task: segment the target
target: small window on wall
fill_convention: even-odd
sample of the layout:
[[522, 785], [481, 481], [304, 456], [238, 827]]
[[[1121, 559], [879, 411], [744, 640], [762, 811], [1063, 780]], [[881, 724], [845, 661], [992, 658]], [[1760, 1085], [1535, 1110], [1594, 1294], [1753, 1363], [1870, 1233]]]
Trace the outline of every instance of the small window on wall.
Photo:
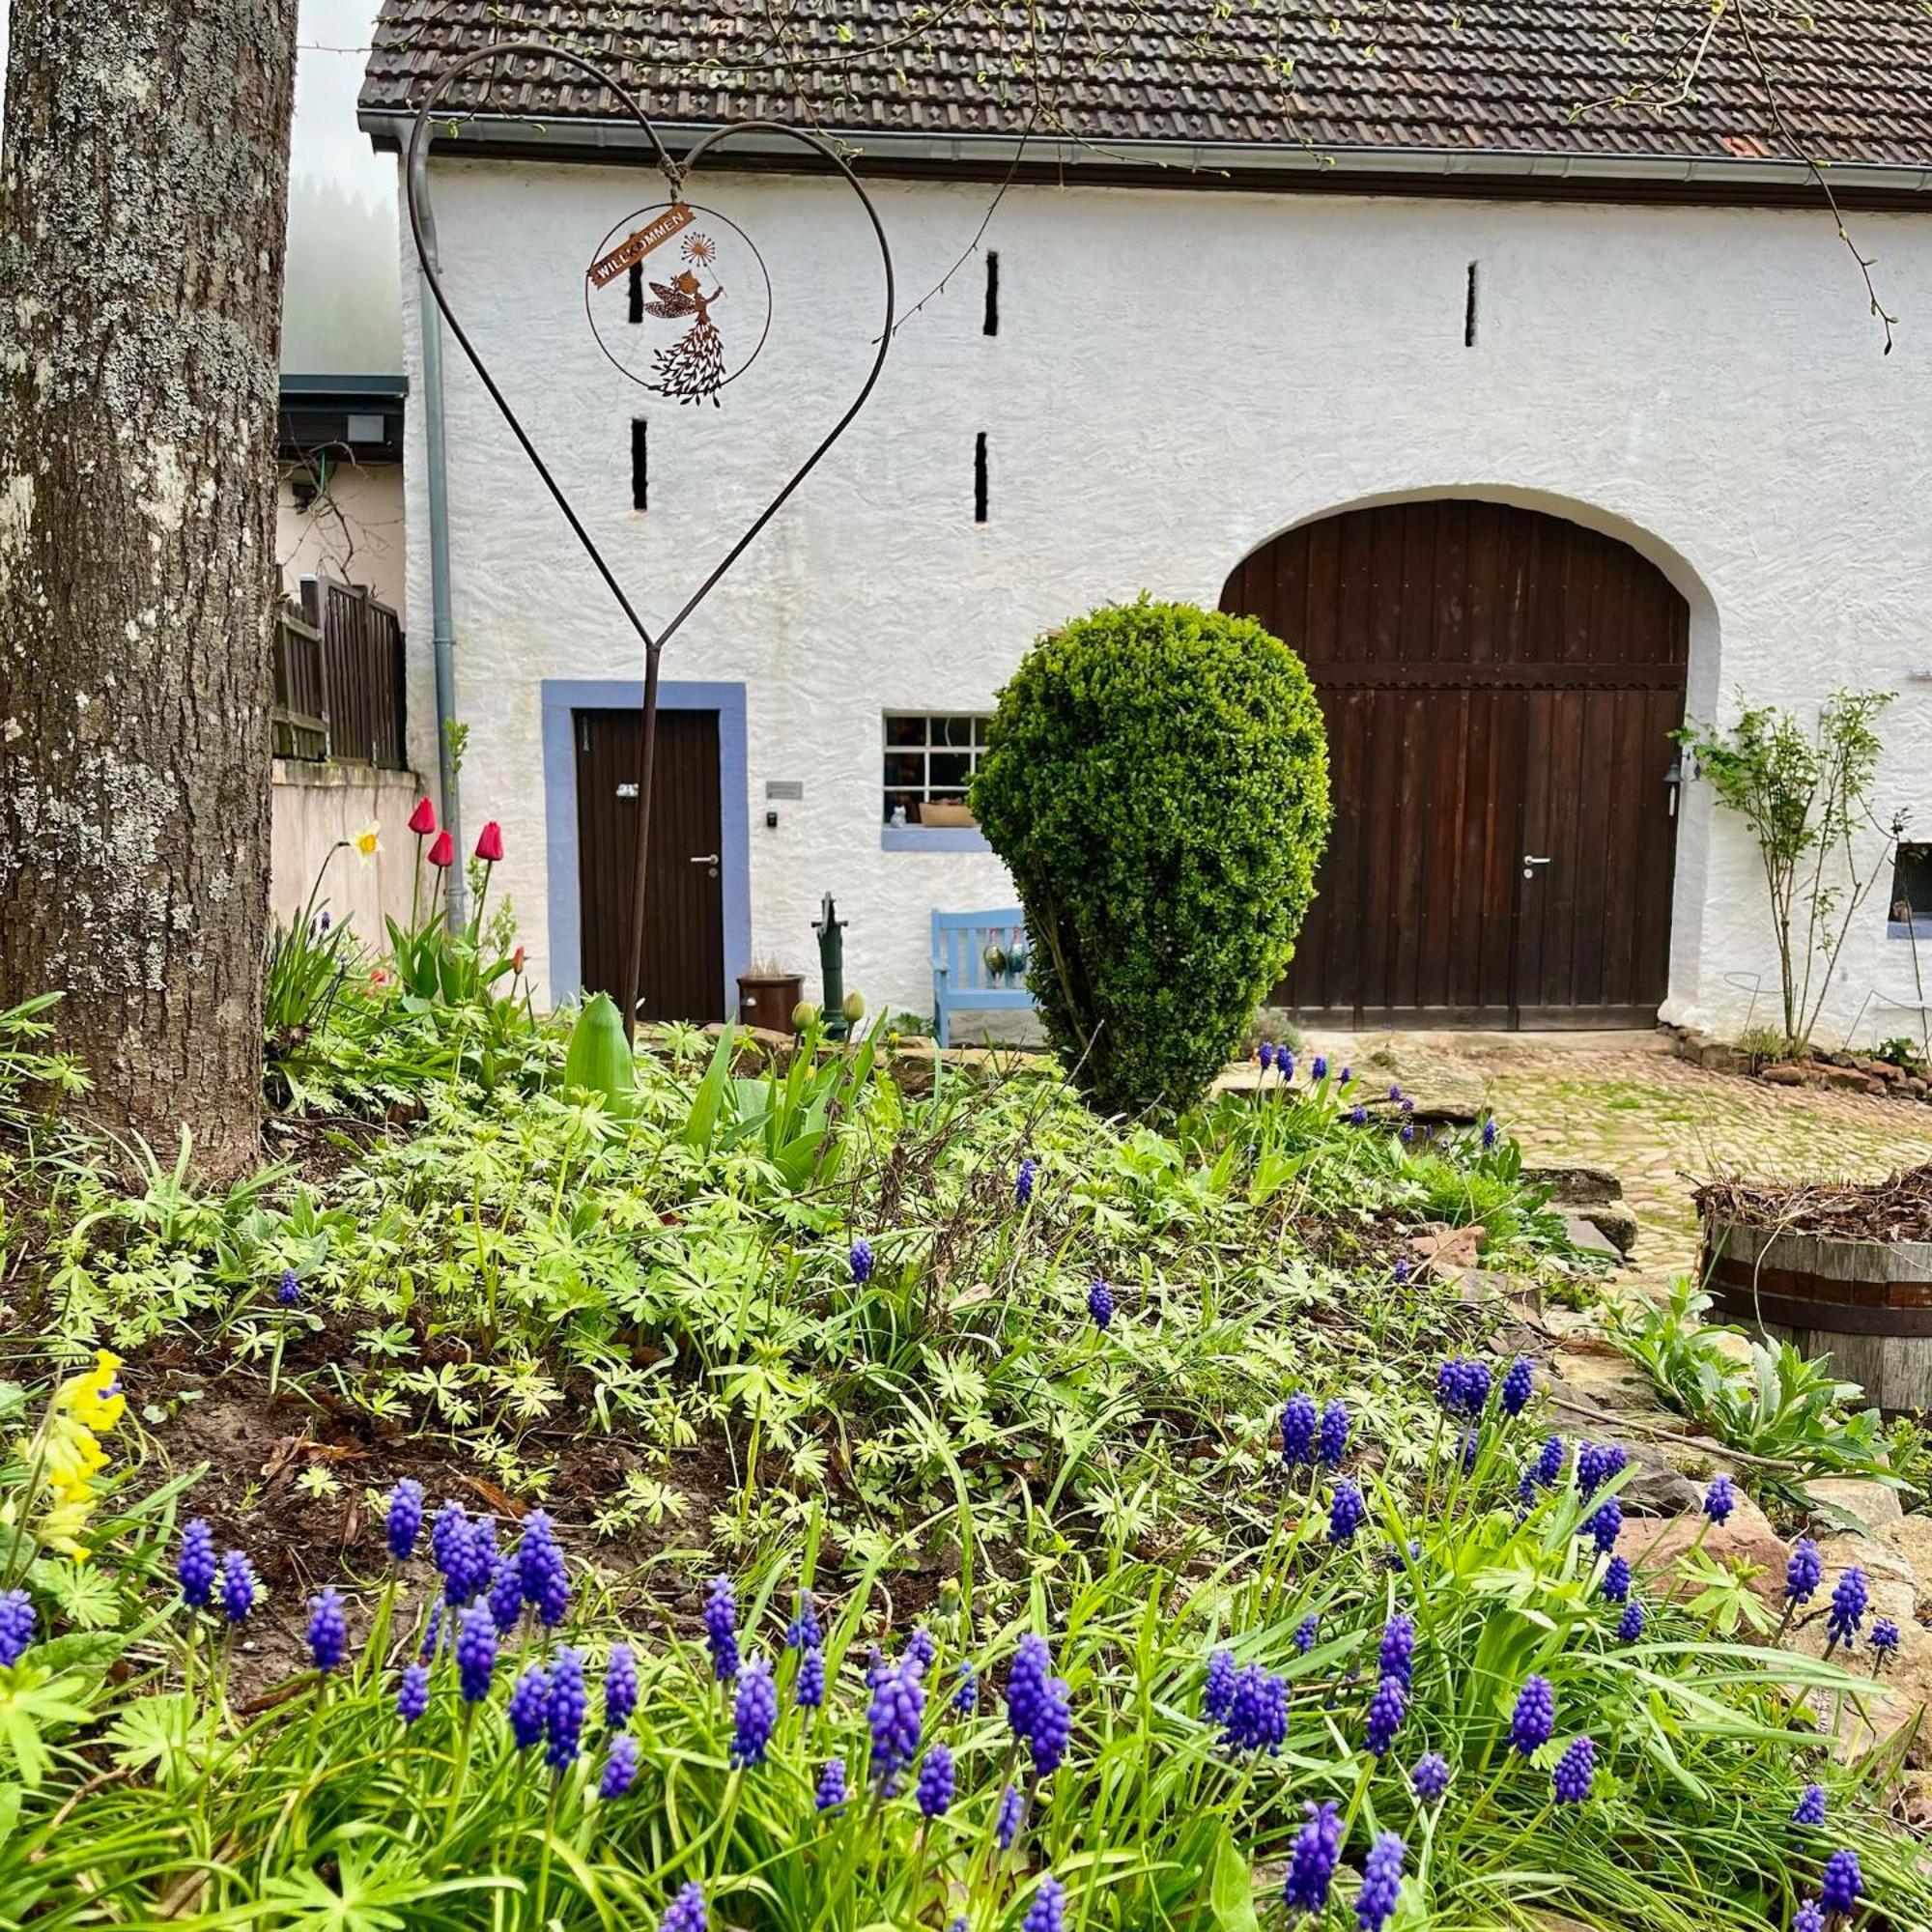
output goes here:
[[988, 714], [886, 714], [884, 721], [883, 816], [887, 825], [923, 824], [971, 825], [965, 807], [968, 784], [985, 750]]
[[1932, 940], [1932, 844], [1902, 844], [1897, 848], [1889, 909], [1889, 932], [1891, 937]]

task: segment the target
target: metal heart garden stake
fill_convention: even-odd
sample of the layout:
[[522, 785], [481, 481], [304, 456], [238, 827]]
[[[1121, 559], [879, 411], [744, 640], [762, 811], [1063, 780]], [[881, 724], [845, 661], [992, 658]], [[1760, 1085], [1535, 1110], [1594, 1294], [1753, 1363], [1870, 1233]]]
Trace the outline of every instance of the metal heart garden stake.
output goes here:
[[[609, 70], [587, 57], [540, 42], [515, 42], [478, 49], [441, 71], [418, 108], [409, 143], [406, 193], [412, 234], [425, 281], [442, 318], [549, 493], [643, 645], [642, 751], [639, 814], [621, 1009], [627, 1039], [635, 1036], [646, 898], [659, 670], [663, 648], [855, 418], [875, 385], [892, 339], [895, 297], [893, 267], [886, 235], [870, 197], [843, 158], [814, 133], [783, 124], [754, 119], [713, 130], [675, 162], [638, 99]], [[725, 292], [719, 282], [705, 292], [706, 271], [714, 266], [714, 239], [698, 231], [683, 187], [706, 154], [732, 135], [755, 132], [781, 136], [817, 155], [847, 183], [865, 210], [879, 249], [885, 292], [875, 356], [851, 404], [658, 634], [646, 626], [506, 399], [452, 308], [438, 270], [426, 164], [435, 109], [451, 85], [479, 66], [517, 60], [561, 63], [607, 88], [642, 129], [670, 193], [663, 212], [611, 245], [610, 237], [586, 271], [586, 294], [639, 269], [648, 254], [681, 236], [684, 269], [651, 284], [658, 298], [648, 312], [688, 324], [681, 337], [655, 356], [653, 388], [683, 401], [719, 400], [718, 391], [750, 364], [751, 355], [727, 371], [712, 307]]]

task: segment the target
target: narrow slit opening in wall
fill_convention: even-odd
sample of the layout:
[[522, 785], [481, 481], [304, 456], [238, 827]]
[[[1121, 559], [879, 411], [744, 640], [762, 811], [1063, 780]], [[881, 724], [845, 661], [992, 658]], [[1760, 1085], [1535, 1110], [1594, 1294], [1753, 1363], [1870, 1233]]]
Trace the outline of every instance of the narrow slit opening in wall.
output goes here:
[[999, 255], [997, 250], [989, 250], [986, 257], [986, 269], [983, 332], [988, 337], [997, 335], [999, 324]]
[[631, 474], [632, 503], [634, 510], [641, 512], [647, 510], [648, 477], [647, 447], [647, 422], [643, 417], [633, 418], [631, 426]]
[[1467, 267], [1463, 339], [1465, 348], [1473, 348], [1476, 342], [1478, 320], [1478, 263], [1471, 261]]
[[976, 436], [974, 476], [974, 522], [984, 525], [988, 517], [988, 481], [987, 434], [982, 431]]
[[630, 265], [628, 280], [628, 320], [631, 325], [641, 325], [644, 317], [643, 275], [640, 261]]

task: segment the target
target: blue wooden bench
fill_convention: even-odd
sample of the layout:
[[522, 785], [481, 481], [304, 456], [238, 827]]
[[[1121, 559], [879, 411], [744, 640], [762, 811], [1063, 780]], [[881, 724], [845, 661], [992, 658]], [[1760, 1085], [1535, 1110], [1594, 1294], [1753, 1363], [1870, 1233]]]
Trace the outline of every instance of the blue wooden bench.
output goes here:
[[987, 953], [995, 949], [1009, 959], [1017, 952], [1025, 964], [1028, 943], [1022, 908], [1014, 906], [976, 912], [931, 912], [932, 971], [937, 1041], [943, 1047], [950, 1043], [951, 1016], [953, 1012], [994, 1009], [1033, 1010], [1036, 1003], [1025, 985], [1025, 971], [1015, 972], [1009, 963], [997, 972], [988, 969]]

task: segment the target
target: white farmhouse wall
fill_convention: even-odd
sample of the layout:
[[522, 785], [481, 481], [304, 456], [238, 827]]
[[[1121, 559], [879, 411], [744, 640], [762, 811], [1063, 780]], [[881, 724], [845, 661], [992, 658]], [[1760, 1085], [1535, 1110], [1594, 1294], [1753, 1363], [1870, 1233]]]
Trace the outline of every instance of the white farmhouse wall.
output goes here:
[[406, 596], [403, 478], [396, 463], [358, 465], [344, 462], [330, 469], [327, 494], [299, 509], [293, 493], [293, 466], [278, 477], [276, 553], [284, 590], [296, 596], [302, 577], [322, 576], [367, 587], [377, 600], [401, 612]]
[[[1079, 610], [1146, 590], [1213, 605], [1233, 565], [1281, 528], [1366, 499], [1440, 493], [1487, 494], [1553, 509], [1625, 536], [1663, 567], [1692, 604], [1691, 710], [1775, 700], [1807, 713], [1836, 685], [1896, 688], [1879, 804], [1911, 808], [1932, 837], [1932, 219], [1860, 216], [1857, 236], [1905, 324], [1889, 358], [1824, 213], [1248, 195], [1197, 189], [1012, 188], [985, 238], [1001, 254], [1000, 332], [983, 335], [980, 264], [957, 265], [986, 212], [988, 188], [885, 182], [873, 187], [900, 274], [901, 313], [956, 267], [950, 288], [904, 321], [869, 409], [667, 651], [666, 677], [747, 686], [753, 950], [807, 965], [819, 893], [832, 889], [849, 919], [847, 978], [878, 1003], [927, 1004], [926, 911], [1003, 902], [1011, 893], [990, 854], [880, 849], [881, 714], [987, 706], [1035, 635]], [[662, 623], [859, 382], [879, 319], [878, 272], [849, 191], [823, 181], [717, 176], [691, 190], [758, 240], [777, 292], [771, 346], [721, 409], [680, 409], [631, 384], [602, 357], [582, 316], [582, 270], [599, 238], [662, 189], [645, 171], [442, 160], [433, 168], [446, 279], [470, 329], [642, 611]], [[638, 647], [454, 345], [446, 358], [457, 694], [471, 733], [463, 779], [467, 821], [499, 816], [511, 844], [503, 869], [540, 978], [550, 955], [539, 680], [638, 676]], [[1749, 839], [1688, 789], [1678, 855], [1669, 1018], [1735, 1025], [1748, 1001], [1732, 978], [1776, 980]], [[1870, 988], [1911, 999], [1911, 965], [1876, 899], [1848, 949], [1836, 1007], [1846, 1019]], [[435, 767], [426, 545], [409, 556], [414, 759]], [[629, 424], [650, 419], [650, 509], [630, 509]], [[990, 518], [972, 521], [974, 438], [984, 431], [990, 454]], [[409, 519], [422, 528], [421, 412], [412, 410]], [[1477, 343], [1463, 346], [1466, 270], [1481, 265]], [[767, 831], [766, 781], [805, 782]], [[413, 274], [406, 274], [412, 392], [420, 394]]]

